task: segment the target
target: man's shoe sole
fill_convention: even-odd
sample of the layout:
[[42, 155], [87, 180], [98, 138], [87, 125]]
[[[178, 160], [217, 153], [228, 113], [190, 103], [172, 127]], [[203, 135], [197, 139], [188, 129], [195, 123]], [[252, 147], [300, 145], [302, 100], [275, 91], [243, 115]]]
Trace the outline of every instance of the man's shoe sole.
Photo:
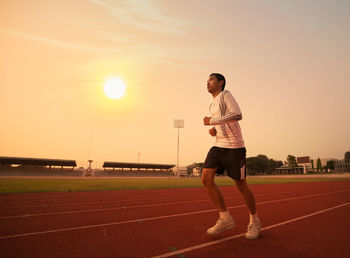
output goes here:
[[245, 236], [246, 239], [251, 240], [255, 240], [259, 238], [259, 235], [255, 237], [249, 237]]
[[229, 226], [223, 230], [217, 233], [211, 233], [207, 232], [207, 235], [217, 235], [227, 230], [231, 229], [235, 227], [235, 224], [233, 224]]

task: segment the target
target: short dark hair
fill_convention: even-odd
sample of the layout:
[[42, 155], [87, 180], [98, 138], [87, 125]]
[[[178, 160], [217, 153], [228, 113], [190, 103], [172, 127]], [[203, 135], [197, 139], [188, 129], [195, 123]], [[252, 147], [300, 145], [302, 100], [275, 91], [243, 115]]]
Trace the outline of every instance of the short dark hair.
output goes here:
[[222, 92], [225, 88], [226, 81], [225, 78], [222, 74], [217, 73], [213, 73], [211, 74], [209, 75], [211, 76], [215, 76], [219, 82], [220, 81], [222, 80], [223, 81], [222, 88]]

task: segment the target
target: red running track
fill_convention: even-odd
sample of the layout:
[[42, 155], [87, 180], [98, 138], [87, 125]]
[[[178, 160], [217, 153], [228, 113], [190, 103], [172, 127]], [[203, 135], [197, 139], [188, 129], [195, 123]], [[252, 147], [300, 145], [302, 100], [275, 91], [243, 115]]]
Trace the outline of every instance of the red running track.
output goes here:
[[257, 240], [245, 240], [244, 235], [249, 219], [248, 212], [239, 193], [235, 187], [221, 187], [225, 200], [236, 222], [236, 227], [216, 237], [208, 237], [205, 230], [214, 224], [218, 215], [204, 188], [167, 189], [123, 191], [83, 192], [12, 194], [0, 194], [0, 257], [155, 257], [263, 257], [350, 257], [350, 180], [322, 182], [256, 185], [250, 186], [256, 197], [258, 214], [263, 224], [262, 236]]

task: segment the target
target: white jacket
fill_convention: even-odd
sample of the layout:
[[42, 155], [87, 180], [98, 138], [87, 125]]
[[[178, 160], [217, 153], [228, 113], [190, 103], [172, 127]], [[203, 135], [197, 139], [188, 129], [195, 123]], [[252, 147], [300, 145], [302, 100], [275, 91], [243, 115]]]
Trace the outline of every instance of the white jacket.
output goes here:
[[238, 121], [242, 119], [242, 114], [240, 109], [237, 103], [232, 95], [228, 90], [224, 90], [215, 97], [209, 107], [211, 115], [210, 125], [215, 125], [216, 133], [216, 140], [214, 146], [225, 148], [241, 148], [245, 147], [245, 145], [241, 131]]

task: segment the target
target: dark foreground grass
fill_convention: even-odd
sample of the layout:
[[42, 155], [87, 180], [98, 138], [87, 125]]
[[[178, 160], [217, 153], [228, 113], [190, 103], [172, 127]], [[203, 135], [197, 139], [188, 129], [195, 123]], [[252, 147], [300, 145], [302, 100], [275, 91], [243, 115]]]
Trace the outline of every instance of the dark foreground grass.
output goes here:
[[[75, 191], [92, 191], [115, 190], [135, 190], [139, 189], [174, 188], [203, 187], [200, 178], [128, 178], [57, 178], [0, 178], [0, 193], [13, 193], [36, 192], [52, 192]], [[255, 178], [248, 178], [248, 184], [265, 184], [288, 183], [310, 182], [319, 181], [326, 181], [345, 180], [350, 178]], [[215, 179], [217, 185], [222, 186], [235, 185], [232, 179], [225, 177], [219, 177]]]

